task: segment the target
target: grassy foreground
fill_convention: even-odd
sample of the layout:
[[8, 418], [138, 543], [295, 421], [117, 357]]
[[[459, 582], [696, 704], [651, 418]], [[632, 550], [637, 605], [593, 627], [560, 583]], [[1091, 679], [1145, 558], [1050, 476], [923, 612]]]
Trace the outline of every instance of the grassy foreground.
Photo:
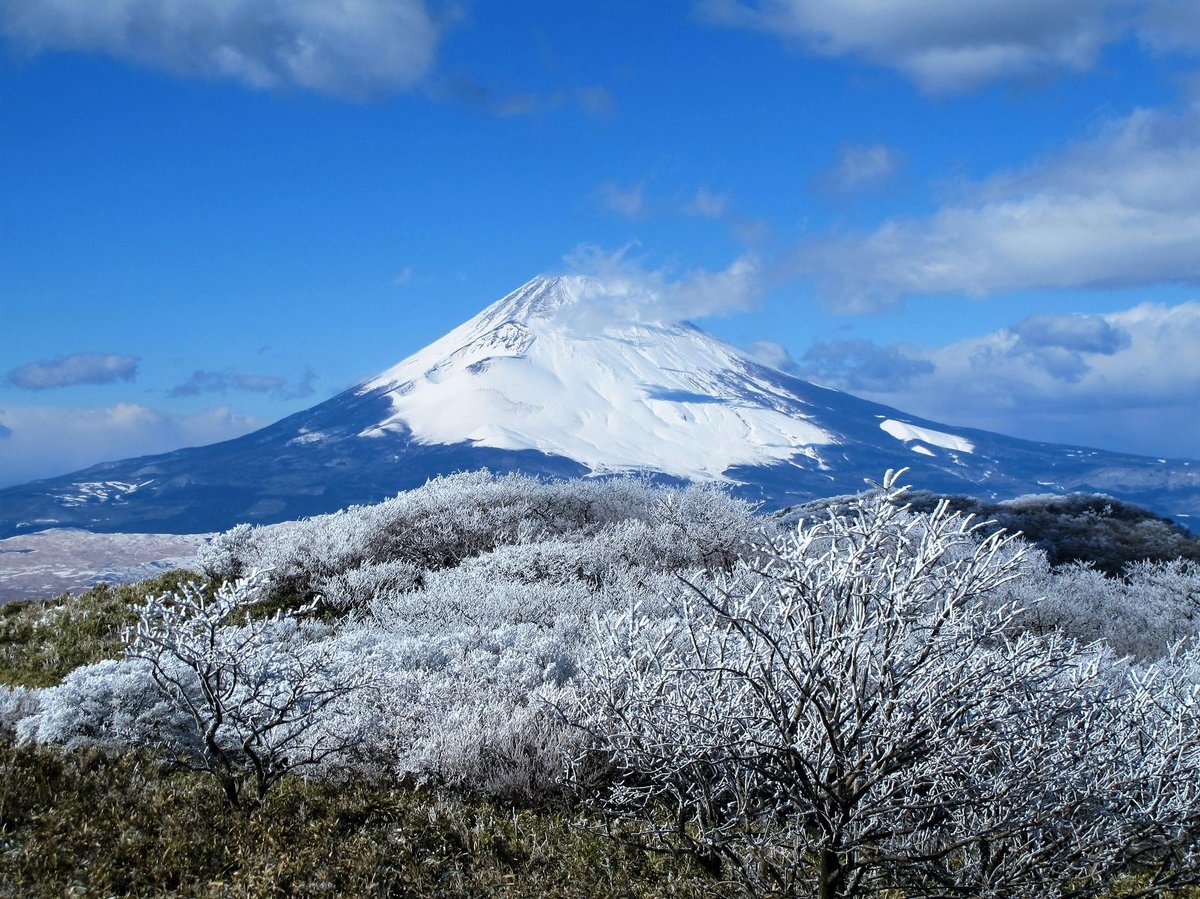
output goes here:
[[[648, 854], [574, 824], [566, 809], [516, 808], [409, 788], [376, 788], [360, 783], [337, 785], [289, 778], [249, 817], [231, 810], [210, 778], [189, 772], [169, 772], [148, 755], [109, 756], [95, 751], [71, 753], [15, 746], [0, 743], [0, 897], [204, 897], [214, 899], [269, 899], [273, 897], [413, 897], [536, 899], [689, 899], [743, 895], [735, 888], [716, 883], [686, 859]], [[1170, 894], [1178, 899], [1197, 899], [1200, 890]]]
[[681, 861], [651, 856], [570, 824], [566, 811], [504, 808], [481, 801], [445, 798], [414, 789], [377, 789], [362, 784], [332, 785], [289, 778], [250, 818], [229, 810], [215, 784], [200, 774], [166, 772], [147, 756], [109, 757], [97, 752], [69, 753], [8, 746], [0, 747], [0, 895], [16, 897], [186, 896], [191, 897], [482, 897], [693, 897], [721, 895], [720, 889]]

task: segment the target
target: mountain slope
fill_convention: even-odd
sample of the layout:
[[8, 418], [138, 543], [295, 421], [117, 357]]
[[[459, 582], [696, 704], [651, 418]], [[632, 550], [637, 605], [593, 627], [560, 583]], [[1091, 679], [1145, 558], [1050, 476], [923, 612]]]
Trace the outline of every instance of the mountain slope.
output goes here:
[[987, 432], [943, 425], [800, 380], [761, 364], [691, 326], [627, 320], [613, 325], [613, 308], [628, 305], [628, 298], [590, 278], [537, 278], [375, 379], [252, 434], [219, 444], [94, 466], [81, 472], [0, 491], [0, 536], [68, 525], [98, 531], [195, 532], [227, 528], [241, 521], [270, 522], [330, 511], [349, 504], [373, 501], [451, 471], [483, 467], [559, 476], [645, 471], [666, 478], [716, 480], [770, 507], [861, 488], [864, 478], [878, 478], [886, 468], [909, 466], [911, 482], [923, 488], [1001, 498], [1022, 494], [1089, 490], [1112, 493], [1173, 517], [1200, 516], [1200, 463], [1169, 461], [1012, 439]]

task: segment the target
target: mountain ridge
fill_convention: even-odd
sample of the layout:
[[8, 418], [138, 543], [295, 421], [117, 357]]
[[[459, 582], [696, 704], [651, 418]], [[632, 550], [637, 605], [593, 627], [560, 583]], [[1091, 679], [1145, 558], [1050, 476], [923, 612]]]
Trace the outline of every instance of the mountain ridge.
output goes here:
[[1157, 459], [1011, 438], [977, 429], [950, 426], [804, 381], [758, 362], [692, 325], [654, 320], [655, 298], [581, 276], [535, 278], [411, 356], [349, 390], [243, 437], [217, 444], [102, 464], [63, 476], [0, 490], [0, 537], [67, 525], [97, 531], [199, 532], [224, 529], [240, 522], [268, 523], [379, 500], [440, 474], [481, 467], [556, 477], [641, 473], [671, 481], [695, 479], [724, 483], [737, 494], [773, 507], [856, 490], [888, 468], [909, 467], [911, 483], [921, 488], [1001, 499], [1029, 493], [1103, 492], [1144, 505], [1171, 518], [1200, 520], [1200, 462]]

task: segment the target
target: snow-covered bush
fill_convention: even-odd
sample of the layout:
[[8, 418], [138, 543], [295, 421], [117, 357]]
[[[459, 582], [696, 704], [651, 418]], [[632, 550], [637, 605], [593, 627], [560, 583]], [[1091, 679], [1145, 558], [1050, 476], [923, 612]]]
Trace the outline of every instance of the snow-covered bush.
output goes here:
[[137, 746], [153, 746], [163, 749], [172, 756], [198, 758], [203, 754], [202, 740], [189, 716], [157, 688], [150, 666], [143, 660], [104, 660], [76, 669], [57, 686], [41, 691], [36, 713], [23, 718], [17, 726], [18, 740], [60, 745], [69, 750], [93, 746], [112, 751], [124, 750]]
[[409, 561], [371, 562], [333, 574], [323, 580], [321, 584], [323, 602], [330, 608], [340, 613], [344, 613], [356, 608], [368, 608], [377, 601], [388, 600], [418, 590], [424, 585], [425, 573]]
[[[306, 599], [325, 594], [336, 608], [362, 607], [381, 592], [374, 584], [376, 576], [393, 577], [399, 569], [380, 571], [373, 567], [390, 563], [409, 566], [418, 573], [454, 568], [471, 559], [511, 546], [550, 546], [556, 542], [586, 544], [600, 537], [611, 555], [591, 560], [607, 567], [621, 560], [612, 554], [624, 552], [630, 565], [650, 565], [661, 570], [688, 566], [729, 567], [750, 533], [761, 525], [751, 505], [711, 486], [661, 487], [640, 479], [545, 481], [519, 474], [497, 476], [481, 471], [434, 478], [424, 486], [381, 503], [299, 521], [259, 527], [240, 526], [214, 538], [199, 554], [198, 565], [213, 579], [237, 578], [254, 569], [268, 569], [266, 584], [270, 592]], [[359, 601], [347, 591], [357, 576], [366, 591]], [[583, 570], [580, 578], [596, 580], [603, 573]], [[363, 574], [348, 578], [348, 572], [363, 567]], [[537, 574], [533, 572], [521, 575], [531, 581]]]
[[18, 686], [14, 687], [0, 685], [0, 739], [10, 740], [16, 737], [18, 726], [24, 720], [28, 720], [38, 713], [41, 703], [41, 692]]
[[[144, 741], [161, 744], [182, 762], [214, 774], [231, 805], [241, 806], [245, 784], [254, 785], [253, 801], [261, 802], [272, 785], [290, 772], [317, 765], [357, 740], [352, 731], [332, 723], [344, 713], [349, 696], [367, 682], [367, 673], [337, 664], [324, 627], [281, 614], [269, 619], [247, 618], [245, 609], [258, 598], [257, 574], [211, 591], [186, 582], [176, 591], [148, 597], [138, 610], [138, 621], [128, 637], [126, 672], [141, 690], [148, 683], [157, 689], [158, 698], [193, 725], [191, 739], [183, 746], [178, 738]], [[136, 696], [131, 708], [144, 709], [152, 703]]]
[[1163, 657], [1176, 642], [1200, 633], [1200, 565], [1190, 561], [1140, 562], [1129, 565], [1121, 577], [1111, 577], [1081, 562], [1052, 568], [1041, 552], [1029, 552], [1026, 557], [1022, 574], [997, 595], [992, 602], [1012, 604], [1020, 608], [1016, 621], [1038, 634], [1060, 633], [1082, 641], [1103, 640], [1118, 653], [1147, 661]]
[[[1061, 635], [1038, 636], [1022, 626], [1013, 607], [986, 602], [1022, 574], [1022, 554], [1000, 534], [980, 541], [975, 525], [941, 505], [928, 515], [912, 516], [897, 508], [894, 474], [879, 490], [853, 501], [850, 515], [834, 515], [763, 547], [753, 563], [676, 596], [675, 614], [663, 619], [636, 608], [609, 620], [599, 657], [585, 672], [581, 724], [592, 740], [576, 760], [575, 779], [605, 815], [625, 818], [645, 841], [690, 853], [757, 895], [837, 897], [881, 895], [900, 887], [907, 896], [963, 895], [1026, 897], [1098, 892], [1116, 873], [1151, 858], [1169, 857], [1195, 878], [1196, 826], [1149, 803], [1148, 783], [1156, 784], [1162, 807], [1189, 807], [1200, 784], [1195, 731], [1184, 731], [1180, 709], [1194, 673], [1183, 675], [1175, 696], [1132, 673], [1102, 645], [1083, 646]], [[1135, 747], [1152, 747], [1146, 757], [1180, 761], [1168, 776], [1148, 772]], [[1137, 721], [1137, 709], [1158, 721], [1154, 726]]]
[[367, 619], [344, 628], [334, 641], [339, 656], [378, 673], [376, 683], [355, 695], [352, 709], [362, 741], [334, 760], [375, 777], [430, 781], [472, 791], [529, 798], [559, 787], [565, 758], [564, 747], [575, 744], [579, 734], [564, 723], [557, 709], [573, 703], [573, 685], [585, 656], [590, 629], [580, 619], [564, 616], [549, 624], [501, 624], [468, 628], [423, 629], [392, 620], [383, 622]]

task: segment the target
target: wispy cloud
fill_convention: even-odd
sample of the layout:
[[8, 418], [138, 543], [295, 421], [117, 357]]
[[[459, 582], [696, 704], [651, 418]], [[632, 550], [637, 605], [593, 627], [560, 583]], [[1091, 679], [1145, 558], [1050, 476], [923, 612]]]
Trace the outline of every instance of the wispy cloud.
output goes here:
[[863, 145], [845, 145], [840, 148], [838, 164], [821, 179], [822, 184], [837, 192], [848, 193], [878, 189], [890, 181], [899, 167], [898, 155], [895, 150], [884, 144]]
[[683, 205], [683, 209], [686, 213], [706, 218], [722, 218], [726, 213], [728, 204], [728, 195], [715, 193], [705, 186], [701, 186], [696, 192], [692, 199]]
[[737, 213], [729, 193], [717, 191], [703, 184], [694, 189], [680, 188], [673, 191], [653, 191], [648, 189], [649, 178], [631, 184], [610, 181], [597, 188], [595, 195], [601, 207], [628, 219], [667, 219], [685, 217], [707, 219], [723, 223], [740, 243], [751, 244], [761, 242], [769, 229], [764, 222], [745, 219]]
[[581, 109], [586, 113], [596, 118], [608, 118], [614, 115], [616, 111], [616, 102], [611, 92], [603, 86], [595, 85], [578, 88], [575, 93], [576, 101]]
[[39, 406], [9, 406], [0, 414], [4, 421], [3, 429], [9, 431], [4, 453], [0, 455], [0, 487], [61, 474], [101, 462], [173, 450], [183, 446], [195, 446], [234, 438], [263, 426], [266, 422], [234, 414], [226, 407], [217, 407], [186, 416], [175, 416], [142, 405], [122, 403], [106, 408], [70, 408]]
[[[1136, 22], [1136, 11], [1147, 4], [1130, 0], [851, 0], [701, 0], [697, 8], [711, 23], [767, 31], [798, 44], [809, 52], [833, 57], [850, 56], [899, 71], [929, 93], [957, 93], [1002, 79], [1029, 79], [1067, 71], [1085, 71], [1095, 66], [1103, 46], [1122, 37]], [[1167, 7], [1167, 0], [1155, 0], [1150, 6]]]
[[742, 348], [752, 359], [763, 364], [784, 372], [792, 374], [799, 374], [799, 367], [786, 347], [781, 343], [767, 339], [760, 339], [749, 343]]
[[136, 377], [138, 357], [113, 353], [81, 352], [49, 360], [33, 362], [20, 366], [9, 371], [5, 380], [11, 385], [25, 390], [46, 390], [86, 384], [102, 384], [120, 381], [131, 381]]
[[278, 399], [286, 400], [306, 397], [313, 393], [314, 372], [307, 368], [302, 378], [294, 384], [279, 376], [240, 373], [235, 371], [211, 371], [197, 370], [186, 380], [169, 391], [168, 396], [173, 398], [194, 396], [206, 393], [226, 393], [231, 390], [258, 393], [267, 393]]
[[872, 391], [897, 391], [905, 389], [919, 376], [933, 373], [936, 367], [929, 360], [915, 357], [910, 349], [898, 346], [883, 346], [867, 340], [855, 339], [829, 342], [817, 341], [808, 348], [797, 365], [797, 372], [804, 377], [855, 392]]
[[763, 286], [760, 267], [753, 255], [742, 256], [720, 271], [694, 269], [677, 274], [665, 269], [653, 269], [631, 256], [631, 247], [609, 253], [597, 247], [585, 245], [578, 248], [563, 261], [575, 272], [590, 276], [603, 286], [603, 291], [587, 297], [570, 311], [581, 323], [599, 325], [607, 323], [650, 322], [677, 322], [706, 316], [727, 314], [752, 308], [761, 297]]
[[432, 67], [441, 31], [424, 0], [359, 0], [335, 3], [322, 0], [151, 0], [0, 0], [0, 34], [26, 53], [59, 50], [103, 53], [132, 63], [181, 75], [233, 80], [256, 89], [306, 89], [341, 97], [361, 98], [410, 87], [423, 78]]
[[1108, 125], [1098, 136], [1040, 164], [969, 185], [960, 196], [927, 217], [888, 220], [869, 233], [844, 235], [805, 243], [794, 257], [796, 272], [816, 277], [826, 304], [843, 311], [873, 311], [893, 304], [907, 294], [956, 293], [980, 296], [1004, 291], [1037, 288], [1130, 287], [1166, 282], [1200, 283], [1200, 107], [1178, 113], [1143, 109]]
[[610, 182], [601, 186], [599, 190], [599, 197], [604, 207], [611, 211], [628, 218], [636, 218], [642, 215], [646, 210], [646, 201], [644, 195], [644, 181], [628, 187], [624, 187], [614, 182]]
[[615, 115], [616, 103], [608, 88], [598, 85], [576, 88], [559, 87], [542, 91], [507, 91], [489, 85], [472, 77], [460, 75], [448, 79], [430, 88], [431, 95], [440, 99], [452, 99], [500, 118], [517, 118], [541, 116], [559, 110], [576, 108], [591, 117], [601, 119]]

